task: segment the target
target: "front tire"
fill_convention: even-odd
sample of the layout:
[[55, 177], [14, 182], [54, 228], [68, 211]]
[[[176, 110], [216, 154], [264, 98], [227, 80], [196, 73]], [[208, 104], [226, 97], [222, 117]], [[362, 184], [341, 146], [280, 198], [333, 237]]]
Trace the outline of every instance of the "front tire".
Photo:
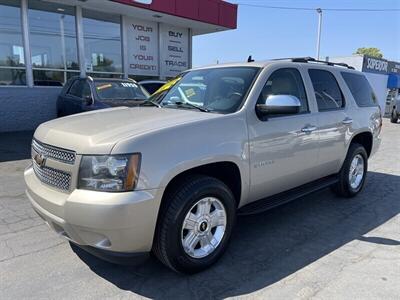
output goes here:
[[349, 148], [347, 155], [340, 172], [339, 171], [338, 177], [339, 181], [332, 188], [335, 193], [340, 196], [348, 198], [356, 196], [362, 189], [365, 182], [366, 175], [368, 166], [368, 156], [366, 151], [364, 147], [357, 143], [352, 143]]
[[398, 115], [396, 109], [393, 109], [390, 120], [392, 124], [393, 123], [397, 123], [398, 121]]
[[204, 270], [216, 262], [222, 255], [226, 249], [236, 218], [236, 206], [234, 197], [230, 189], [222, 182], [216, 178], [205, 176], [190, 176], [178, 184], [175, 189], [167, 194], [164, 200], [166, 204], [161, 210], [154, 241], [153, 251], [159, 260], [174, 271], [191, 274]]

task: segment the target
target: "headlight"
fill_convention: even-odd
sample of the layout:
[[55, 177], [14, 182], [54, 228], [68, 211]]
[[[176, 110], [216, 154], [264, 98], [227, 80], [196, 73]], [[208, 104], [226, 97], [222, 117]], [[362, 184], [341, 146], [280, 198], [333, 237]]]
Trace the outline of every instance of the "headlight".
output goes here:
[[136, 186], [138, 178], [141, 158], [140, 154], [136, 153], [136, 154], [125, 155], [87, 156], [83, 156], [81, 161], [79, 173], [78, 188], [91, 190], [115, 192], [132, 191]]

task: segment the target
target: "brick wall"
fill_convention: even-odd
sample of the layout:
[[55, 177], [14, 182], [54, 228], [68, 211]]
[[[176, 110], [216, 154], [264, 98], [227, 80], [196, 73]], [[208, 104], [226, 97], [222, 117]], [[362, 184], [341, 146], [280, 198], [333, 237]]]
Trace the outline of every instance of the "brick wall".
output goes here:
[[36, 87], [32, 88], [22, 87], [0, 87], [0, 132], [17, 131], [33, 130], [40, 124], [56, 117], [56, 103], [57, 97], [61, 90], [61, 88], [53, 87]]

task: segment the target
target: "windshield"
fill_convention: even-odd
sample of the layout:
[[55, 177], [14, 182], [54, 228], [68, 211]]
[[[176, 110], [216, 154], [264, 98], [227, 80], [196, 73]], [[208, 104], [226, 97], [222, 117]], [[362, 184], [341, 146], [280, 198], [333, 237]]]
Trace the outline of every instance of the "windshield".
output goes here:
[[140, 85], [134, 82], [130, 81], [118, 81], [104, 80], [100, 80], [94, 82], [94, 83], [98, 97], [102, 100], [144, 100], [148, 99], [149, 95]]
[[224, 113], [233, 113], [239, 109], [259, 69], [254, 67], [227, 67], [220, 68], [197, 70], [191, 71], [183, 75], [183, 77], [175, 79], [175, 82], [166, 89], [152, 96], [150, 100], [158, 102], [161, 106], [166, 107], [170, 106], [173, 107], [192, 109], [199, 107], [204, 111]]

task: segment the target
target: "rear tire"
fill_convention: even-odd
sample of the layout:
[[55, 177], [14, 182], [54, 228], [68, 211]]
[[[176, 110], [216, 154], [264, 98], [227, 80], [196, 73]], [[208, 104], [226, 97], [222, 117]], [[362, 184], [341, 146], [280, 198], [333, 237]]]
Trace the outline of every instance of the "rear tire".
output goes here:
[[161, 210], [153, 244], [153, 252], [160, 261], [168, 267], [177, 272], [187, 273], [191, 274], [204, 270], [216, 262], [226, 250], [236, 218], [236, 206], [234, 197], [230, 189], [221, 181], [212, 177], [196, 175], [186, 178], [177, 184], [175, 188], [165, 196], [166, 206]]
[[399, 117], [397, 113], [396, 109], [393, 109], [390, 120], [392, 124], [393, 123], [397, 123], [398, 121], [398, 117]]
[[339, 181], [333, 186], [332, 185], [332, 190], [339, 196], [348, 198], [356, 196], [362, 189], [364, 185], [367, 172], [368, 164], [368, 156], [366, 151], [364, 147], [357, 143], [352, 143], [349, 148], [346, 158], [340, 171], [338, 177]]

